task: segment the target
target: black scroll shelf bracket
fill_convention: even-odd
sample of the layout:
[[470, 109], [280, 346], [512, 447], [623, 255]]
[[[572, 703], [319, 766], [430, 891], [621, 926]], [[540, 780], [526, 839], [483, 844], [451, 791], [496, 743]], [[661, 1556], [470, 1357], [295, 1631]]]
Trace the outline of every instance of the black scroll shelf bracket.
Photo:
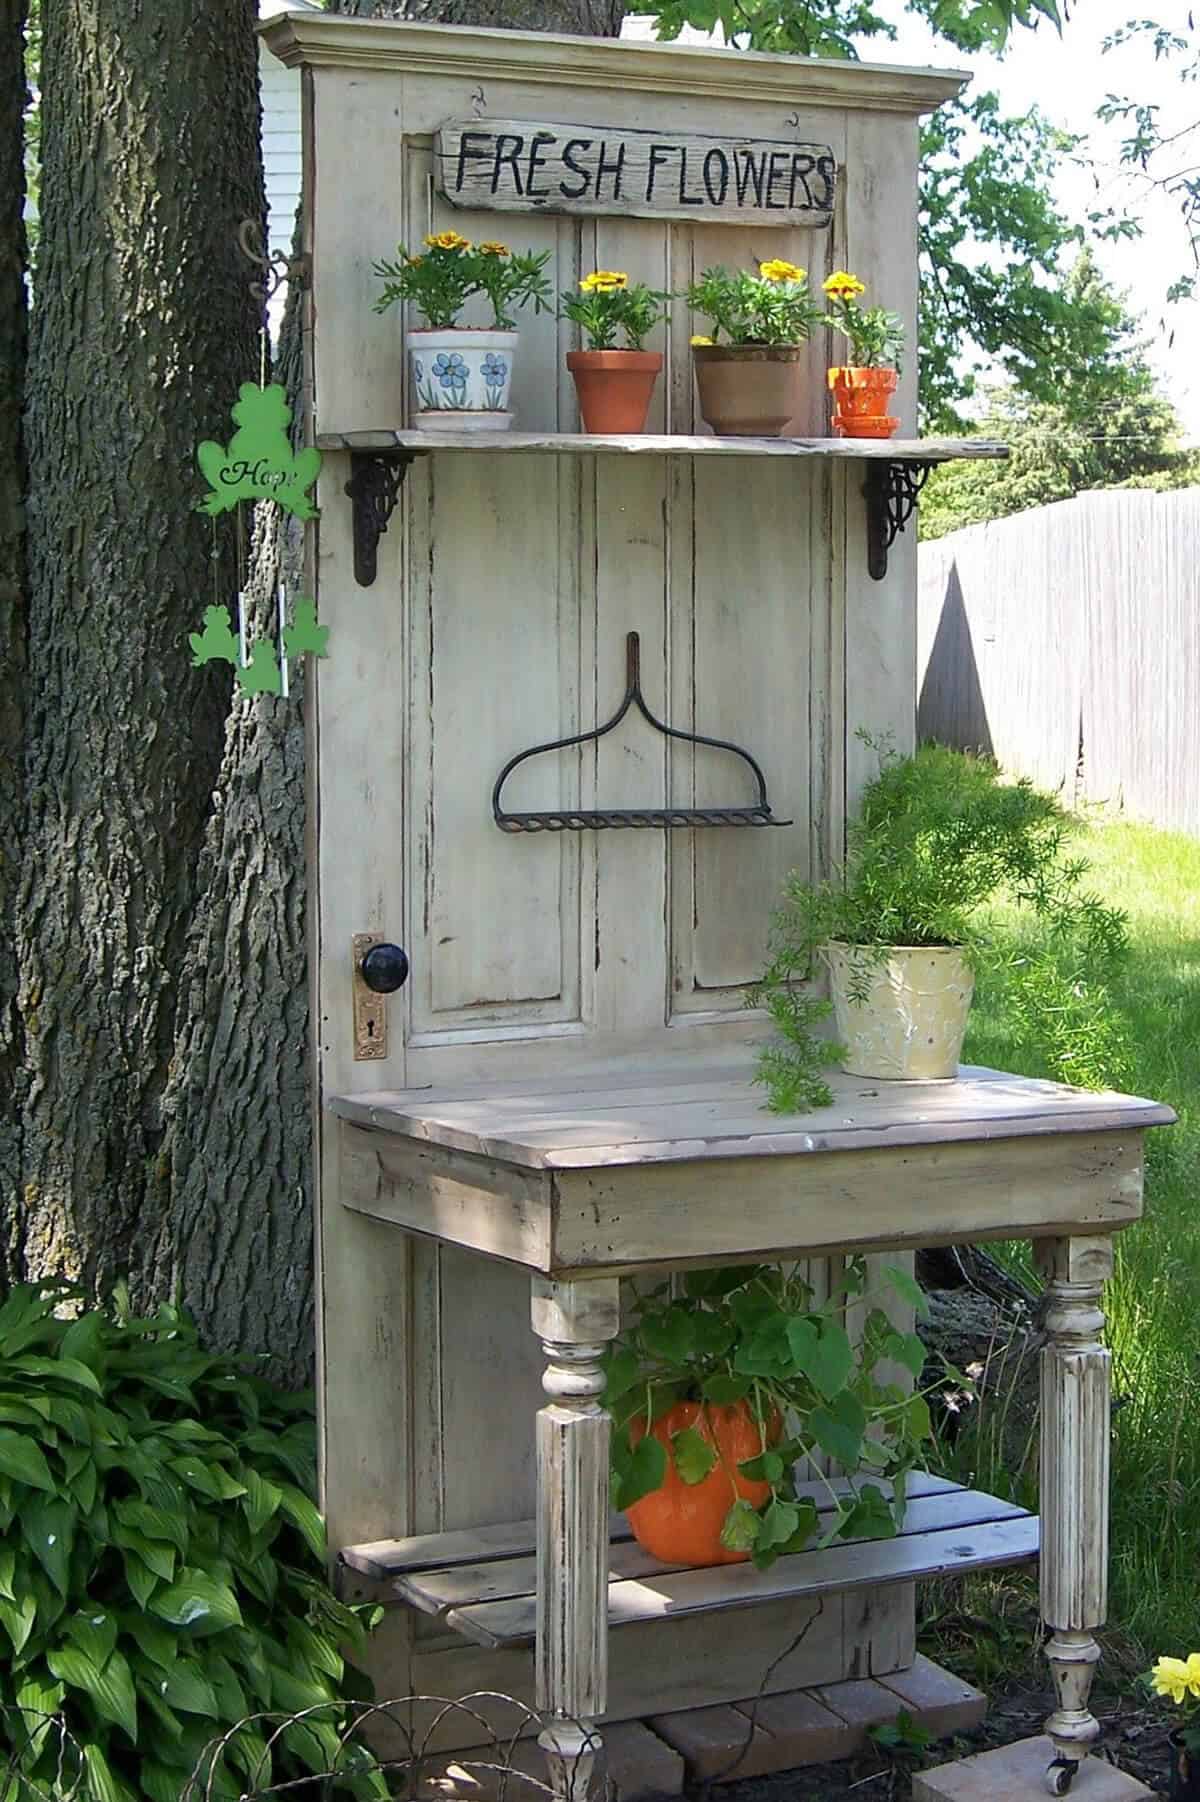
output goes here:
[[916, 460], [886, 460], [867, 463], [864, 489], [867, 505], [868, 571], [873, 580], [882, 580], [887, 574], [889, 549], [915, 512], [920, 493], [934, 464]]
[[387, 529], [398, 501], [406, 474], [417, 453], [398, 450], [350, 451], [351, 477], [344, 490], [352, 502], [352, 530], [355, 579], [360, 586], [371, 586], [376, 579], [378, 542]]
[[[534, 746], [511, 758], [497, 777], [492, 796], [493, 818], [501, 830], [512, 833], [523, 832], [651, 828], [786, 826], [792, 821], [775, 819], [769, 803], [762, 769], [750, 753], [730, 742], [666, 726], [649, 709], [641, 691], [639, 635], [631, 631], [627, 636], [627, 686], [620, 707], [605, 724], [590, 731]], [[757, 802], [746, 807], [707, 807], [508, 812], [500, 805], [503, 787], [510, 774], [520, 765], [536, 757], [596, 741], [613, 732], [634, 706], [653, 729], [669, 738], [730, 753], [749, 767], [757, 793]]]

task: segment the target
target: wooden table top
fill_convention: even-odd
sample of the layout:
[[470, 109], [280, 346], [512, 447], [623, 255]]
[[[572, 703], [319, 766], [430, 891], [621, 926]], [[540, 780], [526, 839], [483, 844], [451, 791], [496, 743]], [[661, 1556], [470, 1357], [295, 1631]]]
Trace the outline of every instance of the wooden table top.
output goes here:
[[1093, 1092], [966, 1065], [956, 1081], [877, 1081], [829, 1071], [834, 1105], [802, 1114], [778, 1115], [765, 1111], [765, 1091], [754, 1083], [754, 1051], [706, 1058], [688, 1056], [544, 1078], [456, 1084], [451, 1087], [362, 1093], [330, 1098], [331, 1111], [347, 1121], [460, 1154], [491, 1159], [535, 1171], [568, 1171], [734, 1157], [793, 1157], [806, 1154], [1013, 1139], [1045, 1134], [1128, 1132], [1173, 1123], [1174, 1111], [1155, 1101], [1108, 1092]]

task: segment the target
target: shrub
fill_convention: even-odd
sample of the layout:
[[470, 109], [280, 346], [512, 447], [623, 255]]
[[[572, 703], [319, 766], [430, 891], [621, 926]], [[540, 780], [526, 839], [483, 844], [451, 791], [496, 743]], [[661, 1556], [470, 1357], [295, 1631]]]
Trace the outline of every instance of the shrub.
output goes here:
[[[89, 1789], [98, 1802], [176, 1802], [207, 1743], [258, 1711], [294, 1711], [331, 1702], [347, 1692], [342, 1647], [363, 1650], [368, 1622], [333, 1598], [324, 1576], [324, 1526], [313, 1502], [314, 1436], [309, 1397], [279, 1393], [225, 1357], [203, 1351], [192, 1323], [174, 1306], [136, 1319], [122, 1290], [104, 1307], [78, 1312], [79, 1296], [62, 1283], [16, 1286], [0, 1310], [0, 1626], [12, 1650], [0, 1663], [0, 1734], [29, 1779], [54, 1794], [54, 1737], [35, 1730], [41, 1715], [59, 1715], [84, 1752]], [[237, 1729], [215, 1783], [219, 1798], [331, 1767], [337, 1757], [336, 1711], [326, 1709], [318, 1721], [288, 1727], [271, 1752], [254, 1724]], [[388, 1794], [366, 1751], [355, 1751], [345, 1786], [360, 1798]]]

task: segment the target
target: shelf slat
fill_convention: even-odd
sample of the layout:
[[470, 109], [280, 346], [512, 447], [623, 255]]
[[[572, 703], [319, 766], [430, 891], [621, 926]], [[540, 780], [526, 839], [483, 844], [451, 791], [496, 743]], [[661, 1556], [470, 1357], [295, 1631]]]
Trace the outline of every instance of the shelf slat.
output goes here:
[[992, 440], [939, 438], [882, 440], [829, 438], [721, 437], [706, 435], [539, 433], [475, 431], [467, 432], [378, 429], [318, 433], [315, 444], [323, 451], [387, 452], [400, 451], [417, 454], [441, 451], [484, 453], [577, 455], [634, 455], [782, 457], [884, 462], [940, 462], [965, 459], [1003, 459], [1009, 455], [1006, 445]]

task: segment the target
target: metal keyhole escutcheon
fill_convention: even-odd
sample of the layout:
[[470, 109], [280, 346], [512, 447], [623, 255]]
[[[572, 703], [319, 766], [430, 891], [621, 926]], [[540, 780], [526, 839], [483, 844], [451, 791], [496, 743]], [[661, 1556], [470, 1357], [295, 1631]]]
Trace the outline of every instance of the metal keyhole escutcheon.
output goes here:
[[410, 965], [408, 955], [400, 946], [387, 942], [381, 942], [371, 947], [362, 958], [360, 968], [363, 981], [374, 993], [385, 994], [392, 993], [402, 987], [409, 974]]

